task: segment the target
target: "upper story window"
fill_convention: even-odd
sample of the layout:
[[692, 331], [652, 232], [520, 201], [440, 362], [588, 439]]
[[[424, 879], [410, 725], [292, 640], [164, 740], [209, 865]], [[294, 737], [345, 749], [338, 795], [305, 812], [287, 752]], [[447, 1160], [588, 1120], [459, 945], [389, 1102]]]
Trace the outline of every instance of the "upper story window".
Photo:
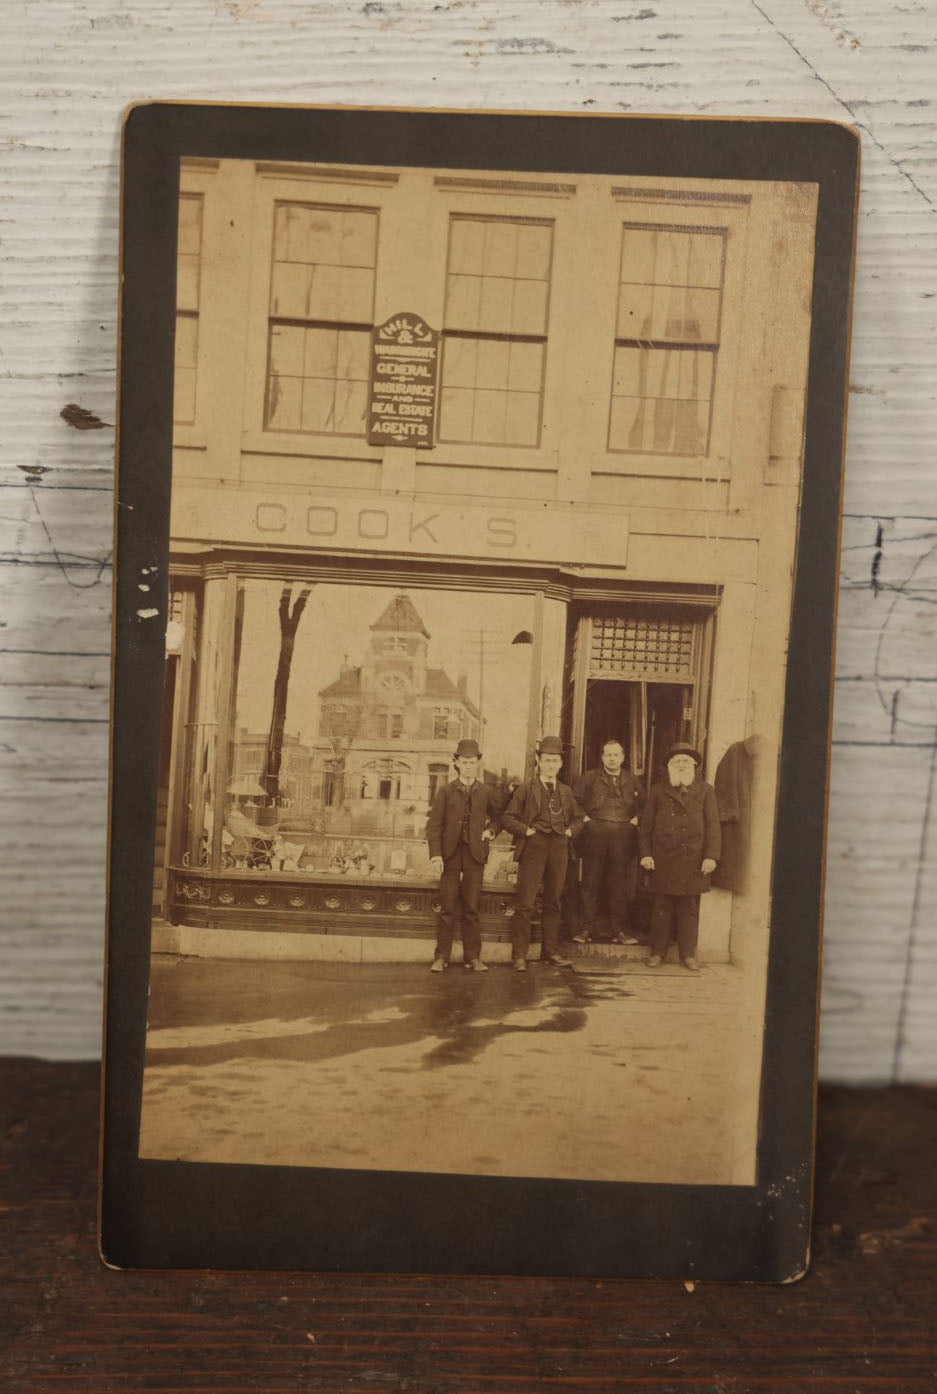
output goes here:
[[458, 214], [450, 218], [443, 334], [440, 441], [537, 446], [540, 440], [553, 234], [552, 221], [523, 218], [475, 217]]
[[178, 217], [175, 344], [174, 349], [174, 396], [173, 421], [179, 424], [193, 424], [196, 418], [196, 380], [200, 295], [203, 211], [203, 195], [199, 193], [182, 193], [179, 198]]
[[264, 426], [281, 431], [355, 435], [364, 433], [378, 233], [378, 210], [281, 201], [275, 204], [269, 315], [269, 333]]
[[610, 451], [700, 456], [708, 454], [717, 355], [719, 350], [726, 229], [624, 224], [623, 229], [608, 445]]

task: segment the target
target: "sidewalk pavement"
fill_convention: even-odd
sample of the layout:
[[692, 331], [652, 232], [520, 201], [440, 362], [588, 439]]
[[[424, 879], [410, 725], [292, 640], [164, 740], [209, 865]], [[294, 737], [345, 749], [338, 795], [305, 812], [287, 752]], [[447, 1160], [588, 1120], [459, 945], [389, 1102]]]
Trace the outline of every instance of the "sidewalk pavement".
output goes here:
[[750, 1183], [753, 1175], [760, 1024], [748, 1019], [738, 970], [721, 964], [691, 975], [676, 964], [648, 970], [642, 963], [585, 955], [572, 970], [534, 963], [524, 976], [498, 964], [482, 975], [454, 965], [445, 974], [429, 974], [427, 965], [203, 960], [157, 955], [153, 960], [141, 1138], [141, 1156], [220, 1162], [708, 1184]]

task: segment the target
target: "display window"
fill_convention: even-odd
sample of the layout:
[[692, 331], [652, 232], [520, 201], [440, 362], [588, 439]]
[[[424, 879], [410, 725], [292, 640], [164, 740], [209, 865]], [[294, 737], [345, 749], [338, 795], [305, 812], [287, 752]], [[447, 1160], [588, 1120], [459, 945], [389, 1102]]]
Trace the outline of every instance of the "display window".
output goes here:
[[[498, 789], [505, 802], [530, 765], [532, 722], [535, 737], [562, 684], [567, 606], [541, 594], [230, 576], [222, 604], [207, 595], [206, 610], [217, 610], [215, 644], [203, 633], [201, 662], [209, 669], [228, 652], [228, 673], [218, 667], [218, 722], [195, 715], [196, 742], [200, 741], [185, 806], [202, 812], [188, 818], [189, 838], [182, 864], [215, 872], [434, 884], [426, 833], [430, 803], [441, 785], [456, 776], [451, 758], [460, 739], [477, 739], [483, 751], [480, 777]], [[515, 876], [511, 839], [503, 833], [494, 842], [485, 875], [488, 884], [510, 886]]]

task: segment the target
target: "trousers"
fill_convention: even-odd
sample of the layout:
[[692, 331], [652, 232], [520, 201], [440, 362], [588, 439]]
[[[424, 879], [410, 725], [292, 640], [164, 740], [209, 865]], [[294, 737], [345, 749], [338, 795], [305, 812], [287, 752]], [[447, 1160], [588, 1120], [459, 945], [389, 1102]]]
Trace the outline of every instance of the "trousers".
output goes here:
[[449, 961], [456, 929], [461, 929], [464, 961], [470, 961], [479, 957], [481, 948], [480, 909], [484, 866], [475, 860], [467, 843], [461, 842], [452, 856], [445, 860], [440, 880], [440, 896], [441, 908], [438, 916], [435, 955]]
[[635, 847], [635, 830], [630, 823], [605, 821], [593, 819], [585, 827], [582, 839], [582, 879], [580, 887], [581, 909], [581, 931], [592, 934], [595, 927], [599, 897], [604, 886], [613, 933], [624, 932], [629, 928], [628, 874]]
[[681, 960], [695, 956], [697, 947], [700, 900], [700, 895], [675, 895], [657, 892], [654, 897], [651, 915], [650, 953], [666, 958], [675, 927], [678, 949]]
[[562, 834], [536, 832], [527, 838], [520, 855], [514, 918], [512, 924], [512, 947], [514, 959], [527, 958], [530, 945], [530, 924], [537, 892], [542, 885], [541, 937], [541, 959], [557, 956], [559, 943], [560, 897], [564, 886], [569, 857], [569, 838]]

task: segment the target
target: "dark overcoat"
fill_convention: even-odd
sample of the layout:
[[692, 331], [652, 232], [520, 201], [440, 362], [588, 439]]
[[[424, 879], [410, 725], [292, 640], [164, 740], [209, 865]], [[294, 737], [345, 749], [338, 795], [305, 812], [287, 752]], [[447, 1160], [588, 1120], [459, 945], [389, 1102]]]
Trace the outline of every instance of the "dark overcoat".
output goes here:
[[747, 888], [751, 832], [752, 797], [754, 759], [743, 740], [730, 746], [718, 764], [714, 779], [714, 785], [722, 828], [722, 853], [718, 868], [713, 877], [713, 884], [722, 888], [743, 893]]
[[721, 851], [721, 834], [718, 808], [713, 787], [698, 778], [681, 791], [666, 782], [657, 783], [651, 790], [639, 823], [640, 858], [652, 856], [656, 866], [651, 875], [651, 887], [655, 892], [677, 895], [694, 895], [709, 890], [710, 878], [700, 871], [702, 860], [711, 859], [718, 862]]
[[[427, 829], [430, 857], [442, 856], [445, 861], [454, 854], [460, 842], [464, 796], [456, 789], [456, 782], [452, 781], [438, 789], [432, 804]], [[494, 836], [500, 831], [502, 796], [497, 789], [480, 781], [475, 781], [469, 791], [469, 846], [472, 857], [481, 864], [487, 861], [490, 842], [482, 838], [482, 833], [489, 827]]]
[[[513, 834], [515, 859], [519, 859], [527, 841], [527, 830], [536, 820], [546, 799], [546, 791], [538, 777], [517, 786], [502, 817], [502, 826]], [[582, 826], [582, 818], [571, 788], [558, 780], [557, 786], [565, 822], [575, 838]]]

